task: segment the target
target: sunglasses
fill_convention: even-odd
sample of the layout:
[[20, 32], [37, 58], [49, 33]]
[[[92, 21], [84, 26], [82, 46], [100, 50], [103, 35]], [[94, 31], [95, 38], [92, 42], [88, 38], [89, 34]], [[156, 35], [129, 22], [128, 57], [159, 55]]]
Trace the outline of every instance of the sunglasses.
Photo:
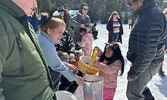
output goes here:
[[118, 14], [114, 14], [112, 15], [116, 15]]
[[84, 11], [88, 11], [88, 9], [84, 8], [83, 9]]

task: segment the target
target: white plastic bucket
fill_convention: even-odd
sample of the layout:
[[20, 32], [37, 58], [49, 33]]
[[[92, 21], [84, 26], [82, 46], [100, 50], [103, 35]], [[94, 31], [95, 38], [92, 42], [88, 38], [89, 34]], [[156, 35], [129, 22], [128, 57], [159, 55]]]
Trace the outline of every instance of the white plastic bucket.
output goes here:
[[77, 100], [77, 98], [71, 93], [67, 91], [57, 91], [55, 92], [57, 100]]
[[86, 88], [84, 88], [84, 100], [103, 100], [103, 90], [104, 78], [100, 76], [94, 75], [86, 75], [88, 76], [84, 76]]

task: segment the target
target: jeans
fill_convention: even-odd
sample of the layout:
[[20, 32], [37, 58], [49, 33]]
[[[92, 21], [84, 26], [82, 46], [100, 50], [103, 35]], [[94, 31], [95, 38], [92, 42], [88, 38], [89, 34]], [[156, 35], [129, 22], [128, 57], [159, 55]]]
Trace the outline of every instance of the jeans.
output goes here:
[[137, 78], [132, 81], [129, 81], [128, 84], [126, 93], [128, 100], [154, 100], [154, 98], [151, 93], [148, 87], [146, 87], [148, 83], [152, 78], [158, 71], [162, 62], [158, 63], [151, 64], [153, 63], [151, 63], [149, 67]]
[[117, 42], [119, 38], [120, 34], [119, 32], [117, 33], [113, 33], [113, 37], [112, 41], [115, 42]]

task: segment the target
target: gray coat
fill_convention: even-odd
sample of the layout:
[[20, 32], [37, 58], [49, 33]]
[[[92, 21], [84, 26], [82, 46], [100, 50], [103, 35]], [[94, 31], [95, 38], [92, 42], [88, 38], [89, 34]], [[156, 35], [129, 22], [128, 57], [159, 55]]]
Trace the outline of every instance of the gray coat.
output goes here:
[[128, 51], [127, 56], [128, 60], [129, 60], [132, 62], [132, 66], [129, 72], [128, 71], [128, 76], [133, 79], [135, 79], [141, 74], [149, 67], [151, 67], [150, 65], [154, 63], [158, 63], [162, 62], [164, 58], [163, 56], [163, 52], [162, 48], [165, 42], [167, 35], [165, 32], [166, 23], [165, 18], [162, 12], [158, 6], [156, 5], [154, 0], [145, 0], [146, 3], [134, 13], [139, 15], [135, 22], [135, 24], [132, 30], [130, 35]]
[[75, 43], [78, 42], [80, 42], [82, 38], [79, 32], [80, 26], [82, 24], [86, 25], [85, 26], [86, 28], [86, 26], [91, 24], [91, 21], [89, 16], [87, 15], [83, 18], [85, 19], [83, 19], [81, 14], [79, 13], [77, 14], [69, 19], [71, 20], [69, 21], [70, 25], [74, 26], [74, 33], [73, 38]]

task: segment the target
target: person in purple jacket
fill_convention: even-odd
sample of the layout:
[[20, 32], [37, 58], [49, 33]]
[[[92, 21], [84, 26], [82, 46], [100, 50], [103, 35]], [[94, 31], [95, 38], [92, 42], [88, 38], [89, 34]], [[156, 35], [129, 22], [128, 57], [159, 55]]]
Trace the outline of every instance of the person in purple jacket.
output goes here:
[[108, 20], [106, 28], [109, 32], [108, 37], [108, 43], [115, 42], [121, 42], [122, 44], [122, 40], [123, 30], [122, 23], [119, 16], [117, 11], [113, 11], [110, 16]]

